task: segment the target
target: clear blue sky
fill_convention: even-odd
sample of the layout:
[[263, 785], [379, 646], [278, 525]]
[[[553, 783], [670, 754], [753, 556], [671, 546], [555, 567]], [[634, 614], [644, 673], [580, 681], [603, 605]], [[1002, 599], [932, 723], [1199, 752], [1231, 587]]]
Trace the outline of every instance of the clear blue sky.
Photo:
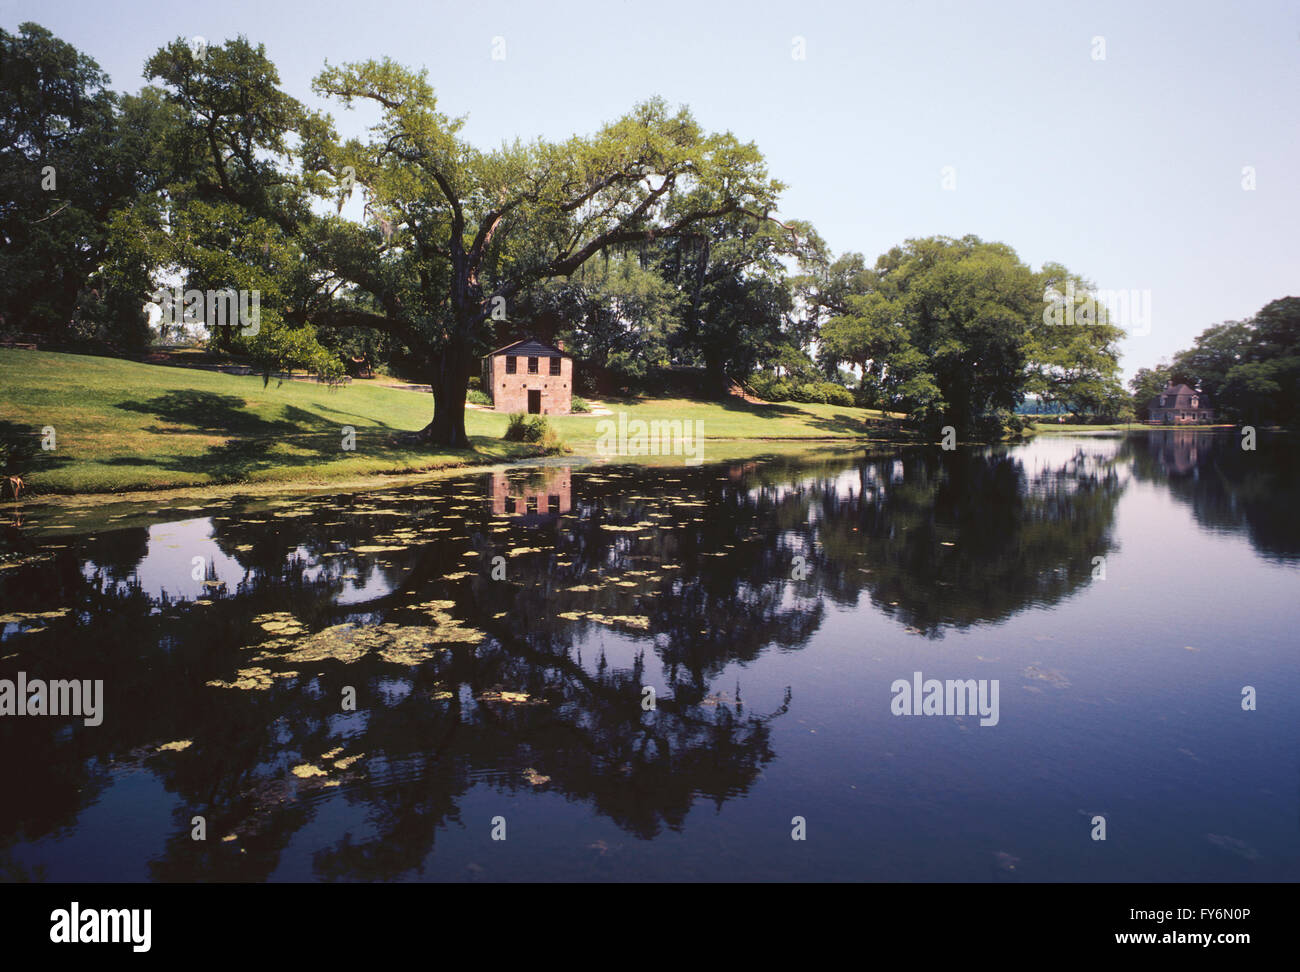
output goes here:
[[[214, 43], [241, 33], [266, 45], [288, 91], [314, 104], [308, 83], [324, 64], [385, 56], [427, 68], [444, 112], [468, 116], [466, 136], [484, 148], [518, 136], [559, 138], [592, 131], [652, 94], [690, 106], [702, 124], [757, 142], [776, 177], [789, 184], [781, 213], [810, 220], [836, 251], [859, 250], [870, 259], [909, 236], [973, 234], [1010, 244], [1033, 267], [1054, 259], [1106, 289], [1151, 291], [1151, 333], [1125, 341], [1124, 374], [1174, 353], [1210, 323], [1249, 316], [1270, 300], [1300, 291], [1300, 3], [1017, 2], [1013, 3], [696, 0], [334, 2], [330, 0], [210, 3], [0, 0], [0, 22], [11, 31], [25, 19], [42, 24], [96, 59], [119, 90], [138, 90], [145, 58], [170, 39], [199, 35]], [[956, 190], [941, 188], [943, 167], [956, 167]], [[345, 133], [358, 128], [337, 105], [330, 107]], [[1244, 166], [1254, 166], [1257, 189], [1242, 190]], [[493, 37], [504, 37], [506, 58], [492, 60]], [[791, 57], [796, 36], [806, 39], [806, 59]], [[1097, 36], [1105, 38], [1105, 60], [1093, 59]]]

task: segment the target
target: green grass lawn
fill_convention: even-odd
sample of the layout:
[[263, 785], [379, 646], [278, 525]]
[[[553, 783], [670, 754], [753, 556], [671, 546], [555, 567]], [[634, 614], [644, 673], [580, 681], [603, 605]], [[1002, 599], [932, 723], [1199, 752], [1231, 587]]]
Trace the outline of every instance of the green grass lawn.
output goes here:
[[[507, 415], [467, 409], [466, 424], [473, 450], [437, 450], [400, 443], [397, 434], [422, 428], [432, 415], [432, 396], [361, 381], [334, 388], [312, 382], [271, 380], [184, 368], [149, 365], [109, 358], [0, 348], [0, 437], [19, 433], [38, 438], [43, 427], [54, 426], [57, 449], [38, 452], [25, 477], [35, 493], [94, 493], [246, 483], [308, 483], [508, 461], [535, 455], [536, 446], [502, 441]], [[712, 440], [819, 439], [865, 437], [873, 424], [890, 421], [880, 413], [838, 406], [695, 401], [662, 399], [607, 403], [630, 418], [701, 421], [703, 437]], [[593, 453], [601, 416], [575, 415], [552, 418], [557, 430], [579, 455]], [[355, 451], [343, 451], [343, 426], [355, 428]]]
[[625, 412], [629, 421], [639, 419], [649, 422], [698, 421], [700, 433], [705, 440], [824, 439], [867, 436], [873, 431], [893, 426], [893, 418], [881, 412], [853, 407], [814, 404], [784, 403], [756, 404], [733, 398], [723, 401], [663, 399], [604, 400], [604, 404], [613, 412], [613, 416], [577, 415], [548, 417], [562, 437], [580, 453], [591, 454], [594, 450], [602, 418], [618, 422], [618, 413]]
[[1046, 433], [1058, 432], [1065, 433], [1074, 433], [1092, 431], [1185, 429], [1209, 430], [1235, 427], [1229, 423], [1214, 425], [1150, 425], [1137, 421], [1126, 423], [1098, 424], [1068, 422], [1060, 423], [1053, 420], [1036, 421], [1033, 426], [1035, 432]]
[[1040, 433], [1063, 432], [1076, 433], [1080, 431], [1096, 431], [1138, 429], [1147, 427], [1137, 422], [1125, 423], [1097, 424], [1068, 422], [1060, 423], [1054, 420], [1034, 421], [1033, 426], [1035, 431]]

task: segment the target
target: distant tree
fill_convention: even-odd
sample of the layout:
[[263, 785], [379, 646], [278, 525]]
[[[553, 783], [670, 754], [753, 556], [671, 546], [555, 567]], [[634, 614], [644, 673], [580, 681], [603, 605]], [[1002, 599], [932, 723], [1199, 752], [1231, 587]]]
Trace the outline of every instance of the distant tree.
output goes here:
[[821, 238], [810, 228], [800, 262], [800, 272], [789, 280], [796, 303], [793, 331], [801, 348], [813, 355], [825, 377], [839, 381], [839, 365], [843, 359], [826, 348], [824, 337], [825, 326], [831, 319], [850, 315], [849, 298], [869, 293], [875, 287], [876, 279], [861, 253], [852, 252], [833, 258]]
[[534, 324], [529, 330], [553, 331], [565, 341], [566, 350], [580, 358], [584, 366], [577, 381], [586, 376], [598, 377], [615, 389], [626, 389], [670, 363], [670, 343], [680, 324], [682, 294], [657, 271], [652, 254], [644, 255], [639, 247], [622, 252], [608, 250], [603, 256], [591, 259], [568, 278], [544, 281], [522, 293], [514, 304], [511, 317]]
[[1236, 404], [1223, 396], [1229, 372], [1240, 363], [1250, 360], [1250, 348], [1252, 341], [1250, 321], [1231, 321], [1210, 327], [1199, 334], [1191, 348], [1177, 353], [1173, 360], [1171, 379], [1176, 383], [1185, 383], [1208, 394], [1218, 408], [1235, 411]]
[[866, 405], [905, 411], [921, 426], [951, 424], [961, 433], [996, 431], [997, 415], [1014, 410], [1030, 393], [1053, 408], [1065, 404], [1072, 410], [1119, 417], [1127, 414], [1127, 399], [1118, 379], [1118, 341], [1124, 333], [1109, 322], [1107, 308], [1095, 299], [1091, 285], [1059, 264], [1048, 264], [1036, 274], [1008, 246], [968, 236], [959, 240], [943, 237], [911, 240], [881, 256], [872, 270], [865, 269], [855, 254], [836, 262], [837, 272], [824, 274], [832, 282], [814, 287], [828, 316], [821, 330], [821, 355], [827, 363], [852, 365], [860, 375], [859, 399]]
[[1216, 324], [1199, 333], [1191, 347], [1175, 354], [1172, 364], [1162, 364], [1153, 369], [1140, 369], [1130, 383], [1139, 414], [1167, 382], [1187, 384], [1207, 394], [1214, 408], [1222, 417], [1255, 423], [1270, 422], [1291, 426], [1300, 425], [1300, 297], [1286, 297], [1271, 302], [1250, 319]]
[[1196, 337], [1192, 347], [1176, 354], [1172, 367], [1172, 380], [1185, 382], [1207, 393], [1215, 407], [1224, 416], [1254, 423], [1271, 422], [1292, 426], [1300, 424], [1300, 297], [1285, 297], [1271, 302], [1248, 320], [1227, 322], [1209, 327]]
[[921, 419], [939, 404], [941, 392], [928, 371], [923, 356], [911, 342], [911, 336], [905, 321], [906, 313], [897, 298], [876, 290], [868, 293], [847, 293], [834, 307], [838, 309], [822, 328], [822, 356], [837, 363], [846, 362], [855, 367], [859, 375], [859, 400], [866, 406], [904, 410]]
[[1041, 323], [1043, 303], [1039, 277], [1006, 245], [968, 236], [958, 239], [943, 237], [910, 240], [879, 257], [873, 272], [875, 280], [867, 293], [846, 296], [847, 312], [830, 319], [823, 334], [826, 345], [838, 360], [854, 364], [863, 370], [863, 393], [882, 406], [904, 410], [921, 426], [953, 425], [960, 434], [991, 430], [989, 424], [1000, 410], [1012, 411], [1024, 398], [1034, 331]]
[[109, 225], [114, 212], [128, 207], [150, 184], [147, 105], [129, 100], [124, 115], [123, 100], [106, 88], [110, 80], [93, 60], [36, 23], [22, 23], [14, 35], [0, 28], [0, 330], [34, 332], [52, 340], [138, 347], [147, 341], [148, 331], [140, 304], [147, 277], [138, 266], [117, 265], [115, 274], [104, 272], [110, 246]]
[[743, 380], [762, 364], [777, 359], [800, 342], [790, 325], [794, 303], [783, 259], [797, 255], [810, 229], [803, 223], [779, 224], [770, 220], [759, 222], [731, 215], [702, 223], [696, 233], [668, 242], [660, 271], [681, 291], [682, 320], [673, 340], [675, 356], [681, 362], [703, 365], [711, 392], [724, 395], [732, 380]]
[[1150, 417], [1150, 404], [1172, 379], [1172, 368], [1165, 362], [1153, 368], [1140, 368], [1129, 382], [1129, 387], [1132, 392], [1132, 403], [1136, 416], [1143, 421]]
[[258, 295], [259, 319], [248, 328], [208, 324], [214, 347], [248, 353], [265, 369], [303, 367], [331, 380], [343, 374], [340, 356], [322, 346], [306, 310], [322, 290], [335, 286], [305, 230], [317, 220], [312, 207], [322, 199], [331, 181], [302, 169], [303, 150], [333, 137], [331, 122], [281, 90], [278, 73], [264, 50], [241, 37], [197, 53], [180, 38], [153, 54], [144, 73], [162, 88], [146, 88], [140, 96], [163, 105], [175, 120], [158, 141], [155, 163], [162, 186], [112, 226], [118, 252], [152, 268], [156, 284], [179, 279], [184, 290], [230, 290]]
[[1128, 411], [1128, 398], [1120, 384], [1118, 343], [1124, 336], [1124, 330], [1110, 322], [1109, 308], [1097, 298], [1093, 284], [1058, 264], [1049, 262], [1039, 273], [1044, 302], [1039, 320], [1033, 322], [1028, 350], [1029, 378], [1026, 389], [1046, 402], [1068, 406], [1071, 412], [1119, 418]]

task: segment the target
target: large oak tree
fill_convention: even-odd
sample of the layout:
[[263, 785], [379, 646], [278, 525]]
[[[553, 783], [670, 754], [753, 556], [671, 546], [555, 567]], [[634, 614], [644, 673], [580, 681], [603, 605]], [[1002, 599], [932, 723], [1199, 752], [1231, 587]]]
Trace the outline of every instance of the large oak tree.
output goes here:
[[490, 151], [479, 150], [460, 137], [461, 122], [442, 113], [425, 75], [384, 60], [328, 68], [315, 80], [315, 90], [349, 105], [363, 101], [378, 107], [379, 119], [367, 137], [339, 144], [320, 139], [308, 161], [338, 179], [341, 193], [356, 185], [364, 195], [369, 218], [364, 227], [335, 215], [318, 221], [314, 254], [344, 285], [307, 312], [317, 323], [371, 327], [391, 332], [424, 357], [434, 399], [434, 415], [421, 437], [434, 444], [465, 447], [464, 407], [468, 378], [494, 337], [494, 320], [507, 319], [517, 294], [540, 281], [570, 276], [601, 251], [693, 233], [700, 224], [729, 215], [764, 222], [783, 186], [769, 178], [760, 151], [729, 134], [705, 133], [685, 108], [673, 111], [661, 100], [649, 100], [590, 137], [510, 143]]

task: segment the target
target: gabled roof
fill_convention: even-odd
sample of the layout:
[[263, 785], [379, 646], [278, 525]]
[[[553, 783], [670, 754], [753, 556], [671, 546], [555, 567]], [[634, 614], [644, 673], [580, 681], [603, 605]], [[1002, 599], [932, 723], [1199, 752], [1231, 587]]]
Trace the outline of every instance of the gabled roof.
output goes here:
[[[1174, 385], [1170, 384], [1152, 399], [1149, 408], [1158, 409], [1176, 409], [1197, 408], [1206, 409], [1210, 407], [1210, 399], [1208, 395], [1198, 391], [1185, 384]], [[1192, 400], [1195, 396], [1197, 404], [1193, 407]], [[1170, 404], [1164, 404], [1167, 397]]]
[[563, 351], [547, 343], [531, 337], [513, 343], [491, 352], [483, 357], [492, 357], [508, 353], [517, 356], [542, 357], [563, 357], [567, 356]]

